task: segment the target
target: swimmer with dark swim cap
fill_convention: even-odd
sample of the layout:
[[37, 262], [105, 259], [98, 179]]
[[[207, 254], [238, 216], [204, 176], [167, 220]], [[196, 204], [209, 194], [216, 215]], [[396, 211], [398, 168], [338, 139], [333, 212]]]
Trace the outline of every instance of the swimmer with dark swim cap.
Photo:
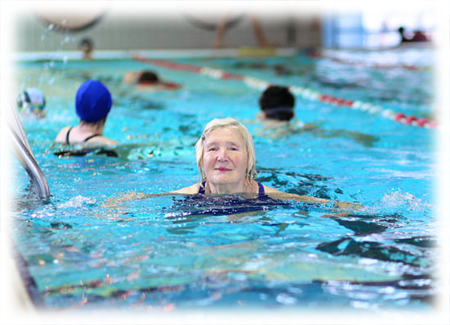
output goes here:
[[182, 87], [181, 85], [171, 82], [162, 81], [156, 73], [152, 71], [148, 70], [142, 70], [144, 71], [130, 72], [126, 73], [122, 81], [126, 84], [136, 85], [140, 91], [149, 91], [172, 90], [176, 90]]
[[260, 112], [257, 115], [256, 121], [260, 123], [264, 127], [262, 131], [258, 132], [258, 136], [279, 137], [294, 133], [307, 131], [316, 128], [316, 125], [308, 123], [306, 124], [299, 120], [293, 121], [295, 114], [294, 108], [295, 106], [295, 98], [287, 86], [275, 85], [270, 85], [264, 90], [259, 99]]
[[259, 104], [261, 110], [256, 119], [264, 128], [256, 134], [264, 137], [276, 138], [296, 133], [308, 132], [318, 137], [325, 138], [331, 138], [340, 136], [349, 137], [361, 143], [365, 146], [372, 146], [377, 138], [368, 134], [341, 129], [333, 130], [322, 129], [314, 123], [305, 123], [299, 120], [293, 120], [295, 114], [294, 110], [295, 98], [288, 87], [276, 85], [269, 85], [262, 94], [259, 100]]
[[39, 119], [43, 119], [46, 115], [44, 109], [46, 105], [46, 102], [44, 94], [40, 89], [36, 88], [27, 88], [19, 94], [16, 103], [17, 107], [19, 111], [22, 116], [33, 116]]
[[112, 106], [112, 98], [110, 92], [100, 81], [90, 80], [82, 84], [79, 88], [76, 94], [75, 104], [76, 112], [80, 120], [80, 124], [74, 127], [68, 126], [62, 129], [57, 136], [55, 141], [66, 144], [87, 143], [91, 143], [107, 145], [115, 145], [119, 142], [103, 136], [104, 126]]
[[290, 121], [295, 115], [294, 109], [295, 101], [294, 97], [287, 87], [281, 86], [271, 85], [263, 92], [259, 100], [259, 102], [262, 114], [264, 119], [270, 119], [280, 121]]

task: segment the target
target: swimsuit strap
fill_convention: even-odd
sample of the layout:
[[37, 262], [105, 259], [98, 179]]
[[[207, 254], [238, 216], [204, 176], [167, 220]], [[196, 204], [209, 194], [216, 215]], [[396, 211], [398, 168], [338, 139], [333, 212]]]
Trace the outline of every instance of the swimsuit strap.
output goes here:
[[198, 194], [205, 194], [205, 191], [206, 181], [203, 181], [199, 188]]
[[73, 127], [70, 127], [68, 131], [67, 130], [66, 139], [66, 144], [69, 145], [70, 145], [69, 138], [70, 132], [72, 131]]
[[86, 142], [91, 139], [98, 136], [101, 136], [101, 134], [95, 134], [90, 136], [86, 138], [85, 138], [84, 142]]
[[266, 195], [265, 192], [263, 184], [262, 185], [259, 181], [258, 183], [257, 181], [259, 189], [258, 194], [259, 197], [265, 196]]

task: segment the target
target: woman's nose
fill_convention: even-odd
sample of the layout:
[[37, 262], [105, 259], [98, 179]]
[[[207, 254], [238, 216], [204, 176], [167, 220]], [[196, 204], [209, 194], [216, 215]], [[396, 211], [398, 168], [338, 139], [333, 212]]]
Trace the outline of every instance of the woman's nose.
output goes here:
[[228, 158], [227, 154], [226, 149], [222, 148], [218, 150], [217, 160], [222, 161], [226, 161]]

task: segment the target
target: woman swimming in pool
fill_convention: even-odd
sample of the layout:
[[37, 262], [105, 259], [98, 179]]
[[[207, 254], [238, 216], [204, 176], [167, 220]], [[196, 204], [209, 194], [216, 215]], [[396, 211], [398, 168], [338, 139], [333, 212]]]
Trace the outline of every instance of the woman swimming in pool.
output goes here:
[[109, 206], [127, 201], [141, 199], [149, 197], [174, 194], [189, 195], [197, 195], [243, 194], [246, 198], [259, 197], [269, 197], [280, 200], [293, 200], [310, 203], [317, 203], [323, 205], [331, 204], [343, 209], [358, 209], [362, 207], [352, 203], [334, 201], [283, 192], [260, 183], [255, 180], [257, 174], [255, 166], [256, 160], [253, 138], [247, 128], [233, 118], [214, 119], [206, 125], [202, 135], [195, 145], [197, 165], [200, 173], [200, 181], [190, 186], [169, 192], [156, 194], [130, 193], [118, 199], [110, 198], [105, 206]]
[[224, 119], [214, 119], [207, 124], [202, 135], [195, 146], [196, 152], [197, 165], [199, 169], [201, 180], [194, 185], [170, 192], [167, 194], [210, 194], [214, 195], [239, 193], [252, 194], [259, 197], [267, 195], [279, 199], [325, 204], [329, 203], [333, 203], [342, 208], [357, 208], [358, 206], [350, 203], [333, 201], [307, 196], [303, 196], [282, 192], [274, 188], [269, 187], [260, 183], [255, 180], [257, 173], [255, 168], [256, 160], [253, 138], [247, 128], [233, 118], [226, 118]]
[[197, 163], [202, 181], [190, 186], [169, 193], [190, 194], [222, 194], [249, 193], [262, 195], [280, 191], [263, 185], [255, 180], [256, 175], [255, 164], [256, 159], [252, 136], [244, 126], [237, 121], [231, 118], [224, 119], [215, 119], [207, 124], [202, 135], [195, 145]]

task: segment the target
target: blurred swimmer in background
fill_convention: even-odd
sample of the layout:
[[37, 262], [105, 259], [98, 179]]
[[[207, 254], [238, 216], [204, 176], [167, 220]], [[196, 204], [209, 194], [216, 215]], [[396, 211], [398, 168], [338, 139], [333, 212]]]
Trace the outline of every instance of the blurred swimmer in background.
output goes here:
[[46, 104], [46, 100], [44, 94], [40, 89], [36, 88], [27, 88], [19, 94], [16, 103], [17, 108], [21, 116], [21, 117], [30, 118], [43, 119], [46, 115], [45, 108]]
[[181, 88], [181, 85], [171, 82], [164, 81], [160, 79], [158, 75], [154, 71], [147, 70], [137, 71], [127, 72], [124, 76], [123, 83], [137, 86], [140, 91], [147, 91], [151, 92], [165, 90], [177, 90]]
[[371, 147], [378, 139], [377, 137], [359, 132], [342, 129], [325, 129], [314, 123], [306, 123], [297, 119], [294, 120], [295, 114], [295, 98], [288, 87], [277, 85], [270, 85], [264, 90], [259, 99], [260, 112], [257, 115], [256, 122], [259, 122], [264, 128], [257, 133], [258, 136], [276, 138], [296, 133], [301, 133], [308, 132], [319, 138], [326, 138], [347, 137], [367, 147]]
[[93, 59], [94, 42], [89, 38], [83, 38], [78, 44], [78, 48], [82, 53], [82, 58], [85, 60], [89, 61]]

